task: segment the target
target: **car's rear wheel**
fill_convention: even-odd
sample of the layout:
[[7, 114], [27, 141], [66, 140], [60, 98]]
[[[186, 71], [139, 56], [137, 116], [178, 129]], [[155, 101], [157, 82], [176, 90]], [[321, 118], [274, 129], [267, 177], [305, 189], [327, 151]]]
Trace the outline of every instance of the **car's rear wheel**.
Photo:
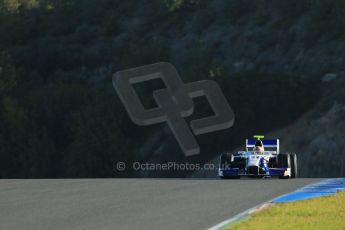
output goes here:
[[[289, 154], [285, 153], [287, 154], [278, 154], [278, 167], [281, 168], [291, 168], [291, 163]], [[281, 176], [278, 178], [283, 179], [287, 179], [291, 177], [289, 176]]]
[[296, 178], [298, 174], [297, 158], [297, 157], [296, 153], [290, 153], [289, 156], [290, 156], [291, 170], [291, 178]]

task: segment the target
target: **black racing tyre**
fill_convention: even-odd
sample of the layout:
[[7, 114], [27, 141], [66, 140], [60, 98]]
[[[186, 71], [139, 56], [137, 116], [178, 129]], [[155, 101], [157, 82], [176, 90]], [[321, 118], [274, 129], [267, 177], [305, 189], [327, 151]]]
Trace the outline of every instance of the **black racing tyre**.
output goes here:
[[244, 168], [246, 163], [246, 159], [241, 157], [236, 157], [232, 154], [228, 153], [223, 153], [222, 155], [221, 153], [220, 164], [220, 168], [225, 169], [223, 168], [231, 167], [236, 168], [236, 167], [240, 168]]
[[230, 167], [244, 169], [246, 166], [246, 158], [240, 157], [234, 157], [233, 155]]
[[222, 169], [224, 169], [229, 166], [230, 166], [231, 162], [233, 158], [232, 154], [228, 153], [222, 153], [220, 159], [220, 163], [219, 167]]
[[[227, 153], [223, 153], [222, 155], [221, 153], [220, 162], [220, 168], [223, 169], [224, 169], [228, 167], [232, 167], [234, 163], [234, 158], [233, 154]], [[219, 177], [222, 179], [240, 179], [240, 176], [221, 176], [223, 177]]]
[[271, 157], [269, 158], [268, 167], [271, 168], [277, 168], [278, 166], [278, 161], [277, 157]]
[[291, 170], [291, 178], [296, 178], [298, 174], [297, 156], [296, 153], [290, 153], [289, 156], [290, 156]]
[[[291, 163], [289, 154], [285, 153], [286, 154], [279, 154], [277, 155], [278, 161], [278, 167], [281, 168], [291, 168]], [[287, 179], [291, 177], [289, 176], [281, 176], [278, 178], [283, 179]]]
[[287, 153], [283, 154], [279, 154], [277, 155], [278, 167], [281, 168], [290, 168], [290, 159], [289, 154], [285, 154]]

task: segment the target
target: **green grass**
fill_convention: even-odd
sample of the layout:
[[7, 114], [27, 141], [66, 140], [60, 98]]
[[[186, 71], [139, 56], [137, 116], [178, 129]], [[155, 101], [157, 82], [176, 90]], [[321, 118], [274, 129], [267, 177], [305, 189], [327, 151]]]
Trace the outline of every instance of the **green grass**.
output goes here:
[[287, 203], [280, 203], [256, 213], [252, 214], [248, 220], [232, 224], [227, 228], [228, 230], [269, 229], [311, 229], [315, 230], [320, 229], [320, 230], [327, 229], [341, 229], [345, 230], [345, 192], [340, 192], [334, 195], [321, 197], [312, 199]]

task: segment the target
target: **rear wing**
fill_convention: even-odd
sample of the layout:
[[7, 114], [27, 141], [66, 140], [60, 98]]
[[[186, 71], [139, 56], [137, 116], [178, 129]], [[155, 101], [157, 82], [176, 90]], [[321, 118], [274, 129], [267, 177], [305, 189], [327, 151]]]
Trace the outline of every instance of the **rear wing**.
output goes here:
[[[273, 148], [279, 155], [279, 139], [261, 139], [264, 148]], [[255, 147], [255, 144], [256, 140], [254, 139], [246, 139], [246, 151], [249, 151], [250, 147], [251, 149]]]

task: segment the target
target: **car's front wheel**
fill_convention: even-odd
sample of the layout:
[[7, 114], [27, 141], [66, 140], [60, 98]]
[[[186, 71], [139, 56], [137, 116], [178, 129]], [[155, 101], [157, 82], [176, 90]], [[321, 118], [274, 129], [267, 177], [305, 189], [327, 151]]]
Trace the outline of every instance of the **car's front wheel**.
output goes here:
[[298, 174], [297, 160], [297, 156], [296, 153], [290, 153], [289, 156], [290, 156], [291, 170], [291, 178], [296, 178]]
[[220, 159], [220, 163], [219, 168], [224, 169], [228, 167], [229, 167], [229, 166], [231, 162], [233, 157], [232, 154], [228, 153], [222, 153]]
[[[278, 157], [278, 167], [281, 168], [291, 168], [291, 166], [290, 155], [286, 153], [284, 154], [278, 154], [277, 159]], [[281, 176], [278, 178], [282, 179], [286, 179], [290, 178], [289, 174], [288, 176], [283, 175], [285, 176]]]
[[[220, 163], [219, 168], [223, 170], [229, 167], [233, 166], [234, 161], [234, 157], [233, 154], [227, 153], [222, 153], [220, 159]], [[220, 176], [221, 179], [240, 179], [240, 176], [226, 176], [222, 175], [224, 176]]]

